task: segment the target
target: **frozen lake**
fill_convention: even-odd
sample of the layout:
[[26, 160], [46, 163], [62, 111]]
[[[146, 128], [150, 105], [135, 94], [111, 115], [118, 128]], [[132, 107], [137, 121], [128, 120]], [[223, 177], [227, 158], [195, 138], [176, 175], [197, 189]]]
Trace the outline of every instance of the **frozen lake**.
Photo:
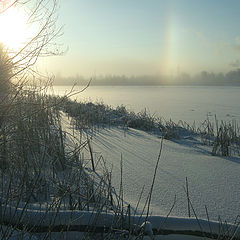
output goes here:
[[[104, 103], [115, 107], [119, 105], [125, 105], [128, 110], [132, 110], [138, 112], [146, 108], [151, 114], [155, 114], [167, 120], [171, 119], [175, 121], [183, 120], [191, 124], [195, 121], [197, 122], [201, 122], [206, 119], [207, 115], [213, 119], [216, 113], [218, 120], [226, 120], [226, 121], [235, 119], [240, 121], [240, 87], [216, 87], [171, 86], [119, 86], [115, 87], [109, 86], [90, 86], [83, 92], [72, 96], [72, 99], [97, 102], [103, 101]], [[69, 93], [72, 87], [70, 86], [53, 86], [54, 93], [61, 95]], [[82, 87], [75, 87], [74, 91], [78, 91], [82, 89]]]

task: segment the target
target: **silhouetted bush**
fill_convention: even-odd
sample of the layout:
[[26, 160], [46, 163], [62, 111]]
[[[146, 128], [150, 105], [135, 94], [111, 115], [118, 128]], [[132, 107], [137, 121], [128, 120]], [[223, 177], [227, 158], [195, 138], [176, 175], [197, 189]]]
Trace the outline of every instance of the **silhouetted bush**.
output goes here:
[[1, 43], [0, 44], [0, 97], [8, 92], [8, 91], [10, 87], [10, 82], [12, 69], [12, 65], [9, 57], [7, 51]]

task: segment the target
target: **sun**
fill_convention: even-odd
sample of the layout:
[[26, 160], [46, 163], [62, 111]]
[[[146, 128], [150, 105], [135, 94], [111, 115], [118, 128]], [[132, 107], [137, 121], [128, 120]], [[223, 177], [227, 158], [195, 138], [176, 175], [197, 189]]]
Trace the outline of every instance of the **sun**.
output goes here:
[[24, 9], [18, 9], [17, 7], [13, 6], [1, 14], [0, 15], [0, 42], [2, 43], [8, 48], [12, 50], [16, 50], [16, 51], [22, 48], [33, 36], [34, 32], [31, 25], [27, 23], [27, 17], [23, 10]]

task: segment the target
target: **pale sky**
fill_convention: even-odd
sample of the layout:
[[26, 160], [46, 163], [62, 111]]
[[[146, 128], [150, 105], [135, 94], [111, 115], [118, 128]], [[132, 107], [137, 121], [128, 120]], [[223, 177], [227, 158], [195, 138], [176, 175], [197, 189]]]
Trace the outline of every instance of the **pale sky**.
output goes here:
[[78, 74], [87, 76], [105, 74], [123, 74], [128, 75], [151, 74], [164, 74], [173, 75], [180, 71], [194, 74], [203, 70], [217, 72], [225, 72], [240, 67], [240, 0], [234, 0], [60, 0], [59, 19], [59, 25], [64, 25], [64, 34], [59, 41], [70, 50], [63, 56], [45, 59], [41, 60], [41, 68], [50, 72], [64, 76], [74, 76]]

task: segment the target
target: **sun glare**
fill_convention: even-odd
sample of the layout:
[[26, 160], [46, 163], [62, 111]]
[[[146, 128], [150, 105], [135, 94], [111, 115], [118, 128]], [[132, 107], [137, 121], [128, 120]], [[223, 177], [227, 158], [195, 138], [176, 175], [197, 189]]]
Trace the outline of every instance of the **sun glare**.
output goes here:
[[33, 35], [33, 31], [31, 27], [27, 22], [27, 17], [24, 13], [24, 12], [20, 10], [15, 7], [11, 7], [11, 8], [4, 12], [4, 13], [0, 14], [0, 40], [4, 45], [10, 49], [16, 50], [24, 46], [29, 40]]

